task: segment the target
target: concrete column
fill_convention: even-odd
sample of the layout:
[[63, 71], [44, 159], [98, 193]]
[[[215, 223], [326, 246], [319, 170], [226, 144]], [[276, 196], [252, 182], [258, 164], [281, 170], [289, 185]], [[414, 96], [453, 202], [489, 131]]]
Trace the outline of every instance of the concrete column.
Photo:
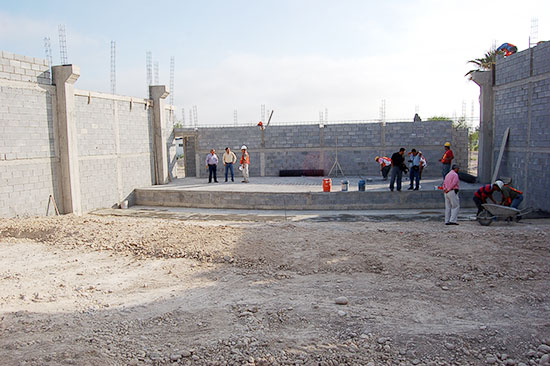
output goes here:
[[479, 139], [478, 162], [478, 180], [483, 183], [488, 183], [491, 179], [491, 174], [493, 162], [493, 148], [494, 144], [493, 140], [494, 100], [493, 83], [494, 85], [493, 75], [492, 71], [477, 71], [472, 74], [472, 79], [476, 84], [480, 86], [480, 116]]
[[167, 136], [165, 131], [166, 123], [166, 119], [164, 113], [164, 99], [170, 94], [165, 85], [155, 85], [153, 86], [149, 86], [150, 96], [153, 102], [153, 125], [154, 139], [153, 143], [155, 164], [155, 184], [160, 185], [169, 183], [169, 169], [167, 149]]
[[61, 209], [62, 213], [73, 213], [78, 215], [82, 215], [81, 194], [76, 128], [75, 119], [74, 84], [80, 75], [79, 67], [72, 65], [52, 66], [52, 77], [53, 83], [56, 87], [57, 126], [61, 169], [61, 192], [62, 196]]

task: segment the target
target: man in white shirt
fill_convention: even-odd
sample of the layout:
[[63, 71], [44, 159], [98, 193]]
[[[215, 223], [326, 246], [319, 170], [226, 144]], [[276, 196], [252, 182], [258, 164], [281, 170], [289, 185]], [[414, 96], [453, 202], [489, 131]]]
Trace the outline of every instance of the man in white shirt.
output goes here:
[[234, 171], [233, 166], [236, 162], [237, 159], [235, 154], [231, 151], [229, 147], [225, 147], [225, 152], [223, 156], [223, 161], [225, 168], [225, 182], [228, 182], [228, 171], [232, 172], [231, 173], [231, 181], [234, 182]]

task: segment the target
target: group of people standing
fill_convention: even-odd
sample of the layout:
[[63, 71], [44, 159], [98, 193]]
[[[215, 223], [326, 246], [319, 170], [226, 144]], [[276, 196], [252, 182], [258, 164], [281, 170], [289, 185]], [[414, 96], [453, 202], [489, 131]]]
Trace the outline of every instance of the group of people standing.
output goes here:
[[[401, 191], [402, 187], [402, 179], [403, 173], [409, 173], [410, 183], [408, 190], [419, 190], [421, 177], [423, 169], [427, 166], [427, 162], [421, 151], [417, 151], [414, 147], [405, 157], [406, 148], [401, 148], [398, 152], [394, 153], [391, 158], [377, 156], [374, 160], [380, 164], [380, 170], [384, 180], [387, 180], [388, 174], [390, 174], [390, 190], [394, 191], [395, 184], [397, 191]], [[407, 159], [408, 164], [405, 164], [405, 159]]]
[[[237, 160], [235, 153], [233, 153], [229, 147], [226, 147], [222, 158], [225, 169], [225, 182], [228, 182], [229, 174], [230, 172], [231, 181], [234, 182], [234, 164], [236, 164]], [[211, 149], [210, 153], [206, 156], [206, 166], [209, 171], [209, 179], [208, 183], [212, 183], [212, 179], [216, 183], [218, 183], [217, 176], [217, 167], [219, 160], [217, 155], [215, 149]], [[250, 158], [247, 147], [248, 146], [244, 145], [241, 148], [242, 156], [241, 154], [239, 170], [242, 172], [243, 178], [243, 183], [249, 183], [249, 172]]]

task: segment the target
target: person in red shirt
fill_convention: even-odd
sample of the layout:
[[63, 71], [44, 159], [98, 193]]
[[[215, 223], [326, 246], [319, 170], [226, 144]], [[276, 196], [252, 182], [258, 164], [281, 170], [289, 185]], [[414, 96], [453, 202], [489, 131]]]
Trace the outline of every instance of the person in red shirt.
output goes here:
[[452, 160], [454, 159], [454, 155], [450, 147], [451, 146], [450, 142], [447, 142], [444, 144], [445, 152], [441, 160], [442, 164], [442, 175], [444, 180], [446, 176], [450, 171], [451, 169]]
[[459, 189], [459, 180], [458, 173], [459, 169], [458, 165], [453, 165], [451, 170], [445, 177], [443, 185], [443, 189], [445, 200], [445, 225], [460, 225], [457, 223], [460, 206], [458, 193]]
[[474, 194], [473, 200], [477, 206], [478, 210], [476, 215], [479, 215], [483, 210], [482, 204], [487, 203], [487, 198], [489, 198], [494, 204], [498, 204], [492, 196], [493, 191], [501, 191], [499, 186], [496, 182], [492, 184], [487, 184], [478, 189]]

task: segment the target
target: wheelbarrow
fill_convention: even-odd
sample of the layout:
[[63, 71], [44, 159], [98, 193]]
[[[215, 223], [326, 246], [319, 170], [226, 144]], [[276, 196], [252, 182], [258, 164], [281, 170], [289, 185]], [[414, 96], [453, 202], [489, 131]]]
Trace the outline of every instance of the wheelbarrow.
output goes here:
[[508, 222], [514, 220], [519, 223], [521, 217], [533, 211], [531, 208], [528, 208], [521, 210], [507, 206], [500, 205], [494, 204], [482, 204], [484, 210], [478, 214], [476, 218], [480, 225], [484, 226], [488, 226], [494, 221], [499, 219], [503, 219]]

